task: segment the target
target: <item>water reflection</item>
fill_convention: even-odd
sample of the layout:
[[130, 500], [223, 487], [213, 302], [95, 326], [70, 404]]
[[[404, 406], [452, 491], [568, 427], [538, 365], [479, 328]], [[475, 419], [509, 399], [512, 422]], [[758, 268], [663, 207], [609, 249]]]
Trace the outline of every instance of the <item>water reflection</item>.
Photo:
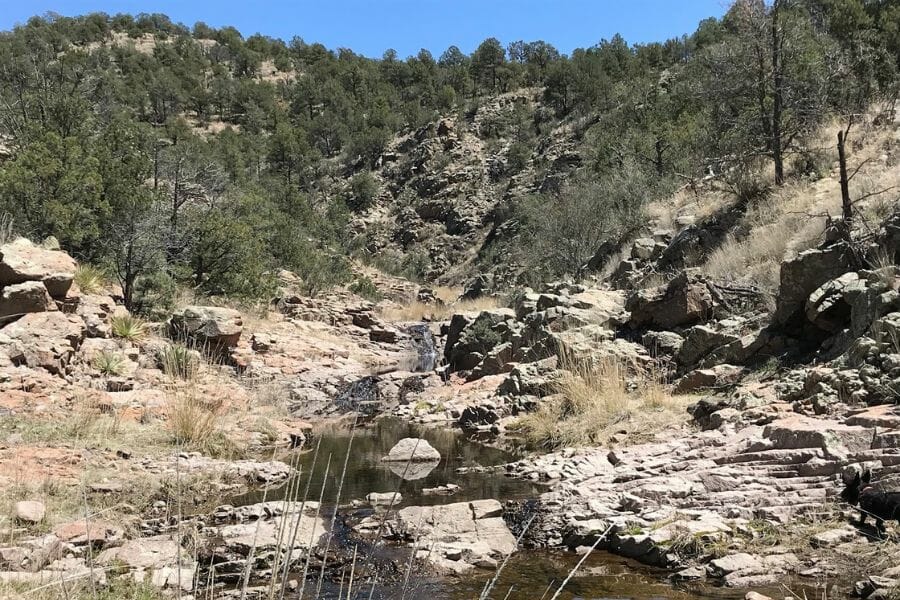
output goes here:
[[[422, 427], [396, 419], [387, 418], [355, 431], [343, 486], [341, 504], [364, 497], [371, 492], [391, 492], [399, 490], [403, 497], [402, 505], [429, 505], [488, 498], [503, 500], [533, 498], [546, 491], [545, 487], [534, 483], [506, 477], [503, 473], [476, 473], [456, 474], [459, 467], [488, 466], [503, 464], [516, 458], [509, 453], [471, 441], [457, 431]], [[321, 490], [327, 458], [331, 454], [331, 467], [327, 476], [325, 497], [333, 503], [348, 447], [351, 443], [351, 432], [348, 426], [335, 426], [317, 433], [321, 438], [318, 463], [312, 472], [313, 452], [305, 451], [299, 459], [303, 489], [312, 470], [311, 490]], [[423, 437], [442, 455], [439, 463], [411, 463], [404, 482], [402, 478], [407, 463], [388, 463], [380, 461], [398, 441], [406, 437]], [[424, 495], [422, 489], [438, 487], [450, 483], [459, 485], [461, 489], [451, 497]], [[239, 505], [263, 501], [263, 492], [258, 490], [232, 500]], [[266, 500], [281, 500], [290, 486], [286, 485], [276, 490], [269, 490]]]

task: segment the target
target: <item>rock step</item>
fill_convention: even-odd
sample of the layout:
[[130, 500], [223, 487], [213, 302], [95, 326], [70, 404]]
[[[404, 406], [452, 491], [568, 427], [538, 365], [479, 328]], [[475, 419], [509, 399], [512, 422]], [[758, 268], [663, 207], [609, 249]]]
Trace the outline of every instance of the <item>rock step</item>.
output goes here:
[[814, 458], [824, 458], [823, 452], [818, 449], [802, 449], [780, 450], [776, 449], [757, 452], [750, 452], [741, 454], [724, 456], [714, 460], [719, 464], [796, 464], [804, 463]]

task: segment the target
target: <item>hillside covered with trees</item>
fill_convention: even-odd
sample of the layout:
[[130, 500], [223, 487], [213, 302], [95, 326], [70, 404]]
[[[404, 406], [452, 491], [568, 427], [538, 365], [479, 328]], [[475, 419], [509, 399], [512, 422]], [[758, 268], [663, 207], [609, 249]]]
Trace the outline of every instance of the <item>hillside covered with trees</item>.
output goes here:
[[[350, 281], [353, 258], [420, 281], [447, 279], [447, 263], [465, 265], [450, 274], [459, 281], [500, 264], [511, 281], [583, 276], [598, 264], [597, 252], [627, 239], [643, 221], [643, 207], [686, 186], [694, 190], [712, 180], [745, 201], [821, 168], [825, 151], [817, 144], [819, 126], [836, 117], [847, 123], [874, 103], [893, 111], [899, 92], [900, 5], [890, 0], [738, 0], [722, 19], [705, 19], [690, 36], [635, 46], [618, 36], [565, 56], [546, 42], [484, 40], [470, 56], [451, 46], [437, 58], [426, 50], [405, 58], [388, 49], [379, 60], [297, 39], [285, 41], [197, 24], [190, 28], [158, 15], [40, 16], [0, 36], [0, 207], [16, 232], [38, 240], [52, 235], [74, 256], [117, 275], [128, 307], [139, 311], [165, 305], [179, 285], [210, 295], [266, 296], [280, 268], [298, 273], [310, 293]], [[482, 161], [469, 170], [453, 164], [473, 148]], [[445, 147], [423, 144], [434, 128]], [[437, 249], [428, 244], [442, 236], [451, 242]]]

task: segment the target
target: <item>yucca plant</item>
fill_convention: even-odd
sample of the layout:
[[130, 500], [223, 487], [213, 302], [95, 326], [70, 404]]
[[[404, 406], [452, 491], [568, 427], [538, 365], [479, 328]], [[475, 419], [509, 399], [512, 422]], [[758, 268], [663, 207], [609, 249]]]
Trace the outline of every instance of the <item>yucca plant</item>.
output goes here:
[[110, 324], [114, 336], [131, 341], [135, 341], [145, 338], [149, 331], [148, 324], [142, 319], [127, 313], [114, 315], [111, 319]]
[[162, 347], [158, 353], [158, 361], [161, 368], [166, 375], [174, 379], [179, 379], [189, 381], [194, 379], [198, 374], [200, 365], [197, 353], [183, 344], [176, 343]]
[[116, 376], [121, 375], [124, 370], [125, 362], [123, 357], [119, 354], [104, 350], [97, 353], [92, 362], [94, 367], [104, 375], [111, 376]]
[[98, 293], [104, 290], [108, 283], [108, 278], [105, 272], [101, 269], [89, 264], [81, 264], [76, 269], [74, 276], [74, 280], [78, 287], [83, 293], [90, 294]]

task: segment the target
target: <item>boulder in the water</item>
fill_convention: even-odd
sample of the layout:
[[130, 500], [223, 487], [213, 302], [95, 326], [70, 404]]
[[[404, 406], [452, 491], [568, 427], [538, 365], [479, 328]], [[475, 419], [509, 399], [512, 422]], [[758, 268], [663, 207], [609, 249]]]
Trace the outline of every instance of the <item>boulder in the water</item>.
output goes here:
[[440, 461], [441, 457], [440, 453], [430, 445], [427, 440], [419, 438], [405, 438], [396, 443], [386, 456], [382, 460], [386, 462], [433, 462]]

